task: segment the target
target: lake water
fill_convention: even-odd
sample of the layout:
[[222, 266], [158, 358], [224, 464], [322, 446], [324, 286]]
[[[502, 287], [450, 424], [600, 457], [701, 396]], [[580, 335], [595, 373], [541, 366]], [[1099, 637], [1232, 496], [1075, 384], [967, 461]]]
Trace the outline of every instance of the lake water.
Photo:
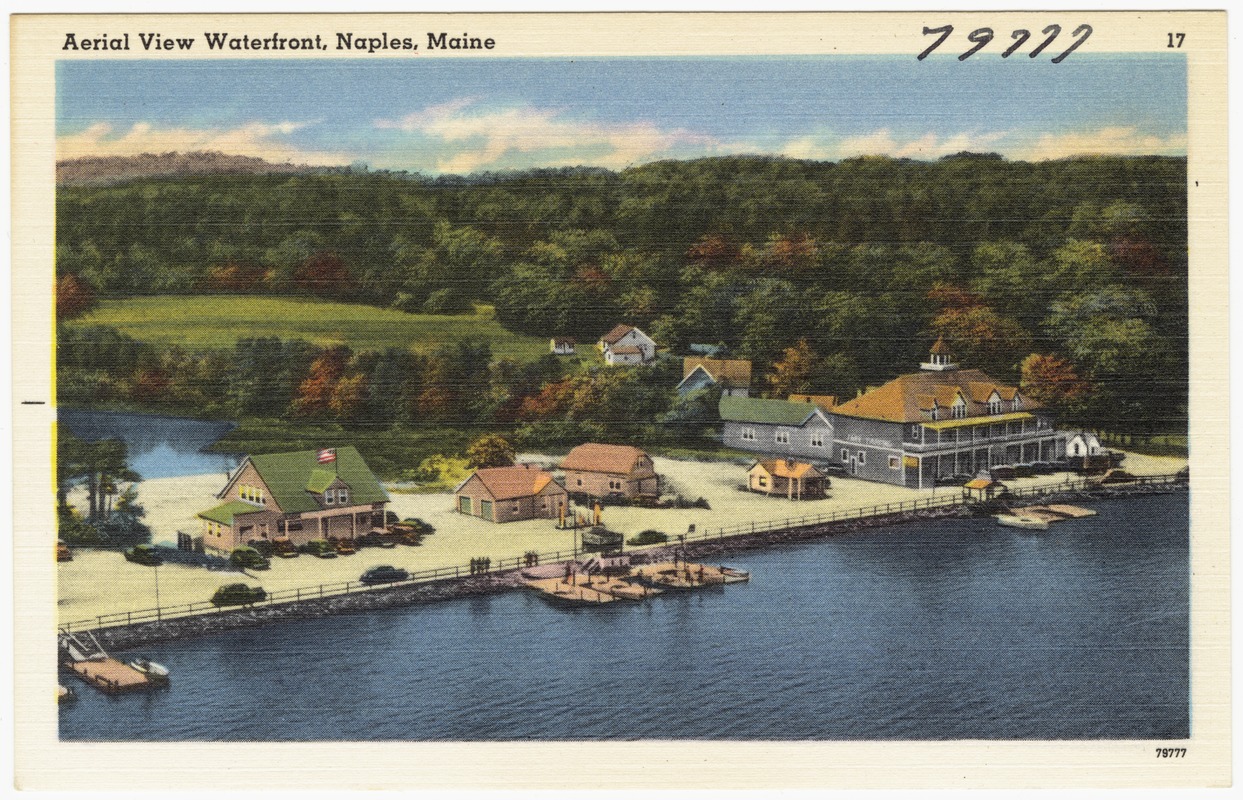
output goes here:
[[241, 462], [236, 455], [203, 452], [206, 448], [234, 428], [234, 423], [206, 421], [172, 417], [115, 412], [58, 409], [58, 423], [79, 438], [92, 442], [109, 438], [118, 438], [127, 443], [130, 467], [145, 479], [229, 472]]
[[628, 604], [565, 610], [524, 591], [286, 624], [155, 645], [144, 652], [172, 669], [171, 689], [115, 699], [75, 683], [80, 700], [60, 710], [60, 737], [71, 740], [237, 740], [788, 739], [1177, 739], [1189, 736], [1188, 607], [1188, 497], [1180, 494], [1097, 502], [1099, 517], [1058, 524], [1045, 534], [1024, 533], [984, 520], [925, 521], [737, 555], [726, 562], [752, 571], [752, 583]]

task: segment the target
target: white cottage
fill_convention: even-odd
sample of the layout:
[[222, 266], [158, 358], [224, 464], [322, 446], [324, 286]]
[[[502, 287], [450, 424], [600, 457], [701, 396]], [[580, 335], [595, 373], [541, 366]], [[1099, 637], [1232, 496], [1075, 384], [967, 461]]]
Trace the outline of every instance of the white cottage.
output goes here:
[[655, 342], [642, 331], [631, 326], [619, 324], [600, 339], [598, 345], [604, 356], [606, 363], [613, 365], [645, 364], [655, 359], [657, 346]]

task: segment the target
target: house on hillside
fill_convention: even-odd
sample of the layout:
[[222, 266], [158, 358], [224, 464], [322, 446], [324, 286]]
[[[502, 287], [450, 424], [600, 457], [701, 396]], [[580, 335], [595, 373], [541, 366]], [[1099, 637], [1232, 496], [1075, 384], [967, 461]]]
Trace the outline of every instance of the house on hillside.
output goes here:
[[939, 479], [973, 476], [994, 467], [1039, 461], [1055, 462], [1064, 460], [1067, 444], [1066, 434], [1055, 431], [1051, 417], [1037, 402], [1023, 396], [1017, 387], [1002, 384], [978, 369], [959, 369], [943, 339], [938, 339], [919, 372], [902, 375], [831, 409], [834, 459], [851, 474], [865, 479], [917, 488], [932, 488]]
[[748, 397], [751, 378], [751, 364], [750, 360], [717, 359], [693, 356], [683, 358], [683, 369], [684, 377], [676, 388], [681, 396], [696, 390], [717, 386], [721, 387], [723, 395], [742, 397]]
[[620, 445], [589, 443], [573, 448], [559, 466], [565, 473], [565, 488], [572, 494], [582, 494], [598, 498], [613, 495], [627, 498], [660, 496], [659, 477], [649, 456], [638, 448]]
[[227, 553], [254, 540], [287, 539], [297, 546], [315, 539], [335, 538], [352, 539], [384, 527], [388, 496], [354, 447], [247, 456], [216, 497], [227, 502], [199, 514], [204, 549]]
[[723, 424], [722, 441], [728, 447], [785, 458], [794, 457], [820, 462], [828, 461], [832, 457], [833, 427], [829, 414], [815, 404], [791, 402], [787, 400], [723, 396], [719, 404], [719, 411]]
[[574, 355], [576, 352], [576, 339], [565, 337], [555, 337], [550, 340], [550, 352], [555, 355]]
[[826, 475], [810, 464], [792, 459], [771, 459], [758, 461], [748, 471], [748, 487], [751, 491], [776, 496], [784, 496], [788, 499], [816, 499], [825, 497], [829, 481]]
[[598, 345], [608, 365], [622, 365], [645, 364], [655, 359], [657, 344], [642, 331], [629, 325], [619, 324], [599, 339]]
[[553, 479], [551, 473], [527, 464], [506, 467], [481, 468], [455, 488], [455, 508], [458, 512], [498, 523], [537, 518], [557, 518], [568, 506], [568, 492]]

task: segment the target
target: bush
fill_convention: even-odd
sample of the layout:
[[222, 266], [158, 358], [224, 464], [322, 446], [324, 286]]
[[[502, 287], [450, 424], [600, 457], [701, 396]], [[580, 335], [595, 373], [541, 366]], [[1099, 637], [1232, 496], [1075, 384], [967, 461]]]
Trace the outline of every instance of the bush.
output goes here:
[[634, 546], [639, 546], [666, 543], [669, 537], [665, 533], [652, 529], [648, 529], [627, 540], [627, 544]]

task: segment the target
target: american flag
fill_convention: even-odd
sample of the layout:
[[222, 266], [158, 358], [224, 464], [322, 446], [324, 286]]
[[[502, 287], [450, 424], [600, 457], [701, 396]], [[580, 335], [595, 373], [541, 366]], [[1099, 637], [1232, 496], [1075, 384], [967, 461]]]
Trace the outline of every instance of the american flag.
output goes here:
[[335, 462], [336, 458], [336, 453], [335, 449], [320, 449], [317, 454], [317, 462], [321, 464]]

